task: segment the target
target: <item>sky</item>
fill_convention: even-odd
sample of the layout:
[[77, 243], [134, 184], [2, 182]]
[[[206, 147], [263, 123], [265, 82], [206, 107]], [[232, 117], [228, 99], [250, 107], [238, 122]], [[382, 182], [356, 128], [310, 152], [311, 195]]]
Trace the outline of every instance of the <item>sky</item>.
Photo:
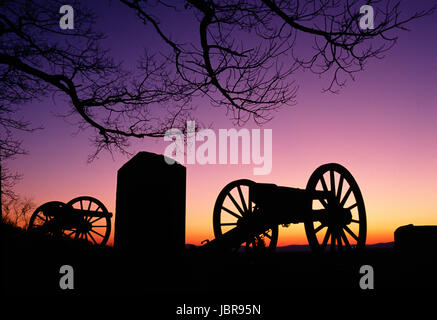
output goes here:
[[[370, 60], [363, 71], [355, 75], [355, 81], [349, 81], [339, 94], [322, 92], [330, 79], [326, 77], [321, 78], [309, 72], [296, 72], [293, 78], [299, 86], [296, 106], [284, 107], [274, 114], [274, 118], [259, 129], [272, 129], [272, 169], [269, 175], [253, 175], [253, 165], [209, 165], [187, 164], [186, 243], [200, 244], [202, 240], [213, 239], [212, 213], [215, 201], [222, 188], [231, 181], [242, 178], [285, 186], [304, 188], [312, 172], [323, 163], [337, 162], [345, 166], [356, 179], [363, 195], [367, 214], [367, 243], [393, 242], [393, 233], [397, 227], [407, 224], [424, 225], [437, 224], [437, 116], [437, 93], [435, 80], [437, 75], [436, 14], [411, 22], [409, 32], [400, 32], [397, 45], [387, 53], [383, 60]], [[114, 213], [117, 170], [130, 158], [123, 155], [105, 153], [91, 163], [87, 163], [87, 158], [94, 150], [90, 143], [91, 130], [78, 132], [77, 128], [58, 115], [69, 111], [62, 100], [54, 101], [49, 99], [23, 106], [23, 115], [36, 126], [43, 125], [43, 130], [20, 134], [29, 155], [19, 157], [7, 164], [12, 170], [21, 173], [23, 178], [16, 186], [16, 192], [22, 196], [30, 198], [38, 205], [51, 200], [67, 201], [79, 195], [90, 195], [102, 201]], [[130, 65], [142, 51], [144, 46], [150, 46], [154, 39], [140, 33], [144, 28], [129, 10], [119, 6], [117, 2], [97, 1], [94, 9], [99, 18], [98, 24], [107, 35], [106, 41], [113, 55]], [[226, 116], [223, 109], [213, 108], [205, 101], [197, 106], [196, 117], [205, 123], [211, 124], [213, 130], [234, 128], [233, 123]], [[279, 230], [279, 245], [307, 244], [303, 223]], [[162, 154], [169, 143], [160, 138], [134, 141], [130, 150], [134, 153], [140, 151], [148, 151]], [[190, 29], [183, 29], [183, 20], [172, 19], [178, 33], [188, 33]], [[246, 126], [250, 129], [259, 128], [250, 121]], [[415, 9], [411, 1], [405, 12]], [[432, 5], [432, 1], [423, 1], [423, 6]]]

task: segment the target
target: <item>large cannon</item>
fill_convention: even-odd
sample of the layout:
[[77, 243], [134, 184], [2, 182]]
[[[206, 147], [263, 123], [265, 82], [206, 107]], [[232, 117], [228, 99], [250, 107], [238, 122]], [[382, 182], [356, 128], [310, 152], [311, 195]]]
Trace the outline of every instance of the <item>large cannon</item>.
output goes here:
[[56, 201], [52, 201], [45, 203], [37, 208], [32, 215], [29, 222], [28, 230], [32, 231], [36, 231], [55, 236], [67, 236], [76, 239], [83, 239], [97, 245], [105, 245], [110, 235], [111, 229], [111, 219], [112, 215], [100, 201], [90, 196], [82, 196], [73, 199], [67, 203]]
[[218, 196], [214, 208], [213, 216], [214, 240], [207, 242], [203, 247], [210, 248], [239, 250], [242, 246], [248, 249], [261, 249], [274, 250], [277, 244], [278, 236], [278, 226], [300, 223], [304, 223], [307, 238], [312, 251], [323, 251], [328, 249], [332, 251], [344, 251], [364, 248], [366, 237], [366, 216], [363, 198], [360, 190], [354, 178], [347, 169], [337, 163], [329, 163], [321, 166], [314, 171], [309, 180], [305, 189], [278, 186], [274, 184], [257, 183], [245, 179], [233, 181], [224, 187]]

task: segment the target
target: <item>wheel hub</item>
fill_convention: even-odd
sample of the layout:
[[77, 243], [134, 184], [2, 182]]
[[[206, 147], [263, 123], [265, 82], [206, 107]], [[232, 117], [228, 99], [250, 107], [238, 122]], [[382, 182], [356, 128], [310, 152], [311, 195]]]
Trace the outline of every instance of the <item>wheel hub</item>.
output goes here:
[[92, 224], [88, 221], [85, 220], [81, 222], [78, 227], [78, 231], [82, 233], [88, 233], [92, 228]]
[[337, 206], [331, 210], [329, 210], [328, 215], [328, 224], [334, 226], [338, 226], [342, 227], [348, 225], [352, 222], [352, 215], [350, 211], [350, 210]]

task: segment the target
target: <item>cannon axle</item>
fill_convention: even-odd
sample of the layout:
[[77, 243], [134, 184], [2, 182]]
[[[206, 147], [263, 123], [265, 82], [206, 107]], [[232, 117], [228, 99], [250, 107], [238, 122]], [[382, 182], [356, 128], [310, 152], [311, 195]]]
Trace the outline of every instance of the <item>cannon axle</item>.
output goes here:
[[274, 184], [258, 183], [244, 179], [234, 181], [225, 186], [219, 195], [214, 206], [213, 221], [215, 239], [204, 246], [217, 248], [238, 250], [243, 245], [246, 249], [255, 248], [263, 248], [274, 251], [278, 238], [278, 224], [287, 225], [291, 223], [304, 223], [306, 233], [310, 247], [315, 251], [323, 251], [329, 246], [331, 251], [342, 250], [362, 249], [365, 245], [366, 233], [366, 219], [364, 203], [360, 190], [355, 180], [347, 169], [338, 164], [333, 163], [323, 165], [316, 169], [310, 178], [305, 189], [278, 186]]
[[47, 202], [36, 209], [32, 215], [29, 224], [28, 230], [38, 231], [46, 234], [58, 236], [67, 236], [76, 239], [84, 239], [94, 244], [105, 245], [109, 238], [111, 230], [111, 219], [112, 215], [100, 201], [92, 197], [86, 196], [81, 196], [73, 199], [67, 203], [56, 201]]

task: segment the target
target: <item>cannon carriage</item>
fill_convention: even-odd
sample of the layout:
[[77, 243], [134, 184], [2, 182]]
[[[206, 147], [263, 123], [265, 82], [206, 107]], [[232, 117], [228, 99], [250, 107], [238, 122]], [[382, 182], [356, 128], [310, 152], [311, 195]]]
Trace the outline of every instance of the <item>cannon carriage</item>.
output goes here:
[[[364, 248], [366, 239], [366, 215], [363, 197], [356, 181], [346, 168], [336, 163], [328, 163], [317, 168], [310, 177], [305, 189], [280, 186], [274, 184], [260, 183], [245, 179], [236, 180], [226, 185], [218, 195], [213, 212], [213, 227], [215, 239], [209, 241], [201, 247], [239, 251], [242, 247], [248, 250], [274, 250], [277, 245], [280, 225], [303, 223], [309, 245], [313, 251], [347, 251]], [[36, 209], [30, 220], [28, 229], [41, 231], [50, 235], [68, 236], [74, 239], [84, 239], [94, 244], [106, 245], [111, 232], [111, 219], [112, 215], [100, 201], [92, 197], [82, 196], [65, 203], [57, 201], [47, 202]], [[185, 190], [181, 183], [171, 198], [167, 210], [175, 215], [174, 221], [169, 225], [174, 227], [168, 234], [168, 239], [180, 230], [179, 235], [174, 242], [183, 248], [185, 229]], [[143, 185], [139, 187], [128, 178], [118, 194], [127, 187], [133, 185], [135, 192], [143, 192]], [[130, 213], [131, 209], [132, 194], [132, 187], [127, 194], [129, 201], [122, 201]], [[178, 216], [172, 211], [175, 199], [179, 199]], [[139, 201], [135, 212], [142, 210], [143, 202]], [[165, 222], [169, 215], [160, 215]], [[120, 224], [118, 228], [119, 234], [124, 227]], [[137, 225], [128, 223], [129, 229]], [[185, 180], [185, 172], [182, 176], [181, 182]], [[161, 202], [156, 210], [162, 209]], [[123, 233], [132, 235], [136, 232]], [[137, 176], [136, 170], [131, 171]], [[123, 217], [119, 213], [118, 218]]]
[[66, 203], [58, 201], [52, 201], [45, 203], [37, 208], [32, 215], [29, 221], [28, 230], [40, 232], [54, 236], [66, 236], [76, 240], [81, 239], [88, 241], [96, 245], [105, 245], [109, 238], [111, 231], [111, 221], [112, 213], [109, 212], [102, 202], [90, 196], [80, 196]]
[[214, 208], [213, 216], [214, 240], [208, 242], [202, 247], [238, 251], [242, 246], [248, 250], [255, 249], [275, 250], [277, 244], [279, 225], [284, 225], [304, 223], [306, 235], [312, 251], [347, 251], [364, 248], [366, 239], [366, 216], [363, 198], [360, 190], [354, 178], [346, 168], [336, 163], [330, 163], [321, 166], [314, 171], [309, 180], [305, 189], [294, 188], [262, 183], [257, 183], [245, 179], [233, 181], [224, 187], [218, 196]]

